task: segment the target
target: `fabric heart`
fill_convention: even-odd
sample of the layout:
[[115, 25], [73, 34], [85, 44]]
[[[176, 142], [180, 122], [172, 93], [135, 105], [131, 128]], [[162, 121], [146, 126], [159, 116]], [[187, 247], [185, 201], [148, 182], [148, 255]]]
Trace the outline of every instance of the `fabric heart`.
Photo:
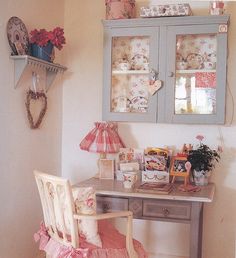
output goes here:
[[[35, 92], [31, 90], [30, 89], [27, 93], [26, 100], [26, 104], [25, 102], [27, 112], [27, 116], [30, 124], [30, 128], [33, 129], [35, 129], [39, 127], [46, 112], [47, 108], [47, 98], [45, 94], [46, 93], [39, 92]], [[31, 110], [31, 102], [33, 101], [36, 103], [41, 102], [41, 107], [39, 115], [37, 120], [34, 121], [34, 119]]]
[[162, 81], [160, 80], [156, 80], [153, 82], [154, 81], [150, 81], [148, 86], [148, 90], [151, 95], [154, 95], [162, 86]]

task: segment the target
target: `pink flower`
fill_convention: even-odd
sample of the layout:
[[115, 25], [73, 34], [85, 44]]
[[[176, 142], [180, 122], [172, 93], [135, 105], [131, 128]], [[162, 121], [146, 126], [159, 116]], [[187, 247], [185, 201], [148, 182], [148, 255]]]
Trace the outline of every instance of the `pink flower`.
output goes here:
[[46, 46], [50, 39], [49, 36], [48, 32], [44, 29], [41, 29], [39, 30], [36, 29], [30, 32], [31, 37], [30, 39], [30, 43], [35, 43], [42, 47], [42, 46]]
[[62, 49], [63, 45], [64, 44], [66, 43], [64, 35], [64, 31], [62, 28], [58, 27], [57, 27], [52, 31], [46, 31], [45, 29], [41, 29], [39, 30], [35, 29], [30, 32], [30, 43], [34, 43], [42, 47], [47, 45], [50, 42], [57, 48], [60, 50]]
[[94, 203], [94, 199], [93, 198], [89, 198], [88, 200], [87, 198], [87, 205], [88, 207], [92, 207]]
[[201, 142], [204, 138], [205, 137], [201, 135], [197, 135], [196, 138], [197, 139]]
[[56, 27], [50, 34], [50, 40], [54, 46], [58, 48], [60, 50], [61, 50], [63, 46], [62, 45], [66, 43], [64, 35], [64, 30], [62, 28]]

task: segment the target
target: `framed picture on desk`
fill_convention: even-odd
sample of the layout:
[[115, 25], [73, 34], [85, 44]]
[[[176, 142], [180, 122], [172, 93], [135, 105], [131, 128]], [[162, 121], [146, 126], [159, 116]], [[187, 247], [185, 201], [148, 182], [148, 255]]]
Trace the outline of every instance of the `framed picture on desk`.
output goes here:
[[169, 174], [179, 176], [185, 176], [186, 172], [187, 174], [187, 169], [185, 167], [185, 163], [187, 162], [187, 158], [186, 157], [182, 157], [176, 156], [174, 157], [173, 157], [171, 169], [171, 173]]
[[99, 175], [100, 179], [114, 179], [114, 160], [112, 159], [100, 159], [99, 162]]
[[191, 163], [189, 169], [186, 169], [189, 167], [185, 165], [187, 164], [185, 163], [189, 163], [187, 159], [187, 156], [177, 156], [179, 155], [175, 156], [172, 159], [170, 174], [172, 177], [173, 175], [172, 182], [173, 184], [177, 175], [177, 177], [183, 177], [186, 183], [188, 183], [187, 182], [189, 178], [189, 174], [191, 166]]

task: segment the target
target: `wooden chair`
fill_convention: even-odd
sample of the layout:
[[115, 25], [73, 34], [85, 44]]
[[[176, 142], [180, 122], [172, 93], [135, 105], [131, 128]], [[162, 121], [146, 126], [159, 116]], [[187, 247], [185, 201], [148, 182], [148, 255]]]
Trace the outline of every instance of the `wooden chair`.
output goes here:
[[[137, 258], [139, 257], [134, 249], [132, 235], [132, 221], [133, 217], [132, 212], [128, 211], [116, 212], [100, 214], [91, 215], [87, 215], [77, 214], [75, 211], [75, 206], [73, 197], [72, 190], [69, 180], [54, 176], [39, 172], [40, 171], [34, 171], [35, 176], [39, 192], [42, 206], [44, 218], [44, 222], [47, 230], [48, 237], [54, 241], [66, 247], [71, 247], [75, 249], [80, 249], [79, 227], [78, 220], [84, 219], [95, 220], [101, 220], [122, 217], [127, 217], [126, 244], [126, 248], [129, 258]], [[70, 229], [68, 233], [68, 231], [65, 219], [65, 215], [61, 206], [65, 205], [66, 202], [67, 221], [67, 225], [69, 221]], [[56, 200], [60, 207], [56, 214], [55, 208], [53, 204]], [[61, 193], [63, 193], [64, 202], [61, 201]], [[148, 257], [146, 256], [139, 256], [142, 257]], [[46, 257], [52, 257], [47, 255]]]

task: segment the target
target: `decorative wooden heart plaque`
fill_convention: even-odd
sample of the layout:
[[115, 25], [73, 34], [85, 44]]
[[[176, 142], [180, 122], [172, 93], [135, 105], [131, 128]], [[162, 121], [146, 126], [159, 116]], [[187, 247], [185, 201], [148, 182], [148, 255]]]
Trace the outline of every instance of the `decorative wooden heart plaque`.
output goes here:
[[[25, 102], [27, 112], [27, 116], [30, 124], [30, 128], [33, 129], [35, 129], [39, 127], [46, 112], [47, 108], [47, 98], [44, 92], [35, 92], [31, 90], [30, 89], [27, 93], [26, 100], [26, 104]], [[34, 120], [33, 115], [31, 109], [31, 103], [34, 102], [41, 102], [41, 109], [38, 117], [37, 120]]]
[[154, 95], [162, 86], [162, 81], [160, 80], [157, 80], [149, 82], [148, 89], [149, 93], [152, 95]]

